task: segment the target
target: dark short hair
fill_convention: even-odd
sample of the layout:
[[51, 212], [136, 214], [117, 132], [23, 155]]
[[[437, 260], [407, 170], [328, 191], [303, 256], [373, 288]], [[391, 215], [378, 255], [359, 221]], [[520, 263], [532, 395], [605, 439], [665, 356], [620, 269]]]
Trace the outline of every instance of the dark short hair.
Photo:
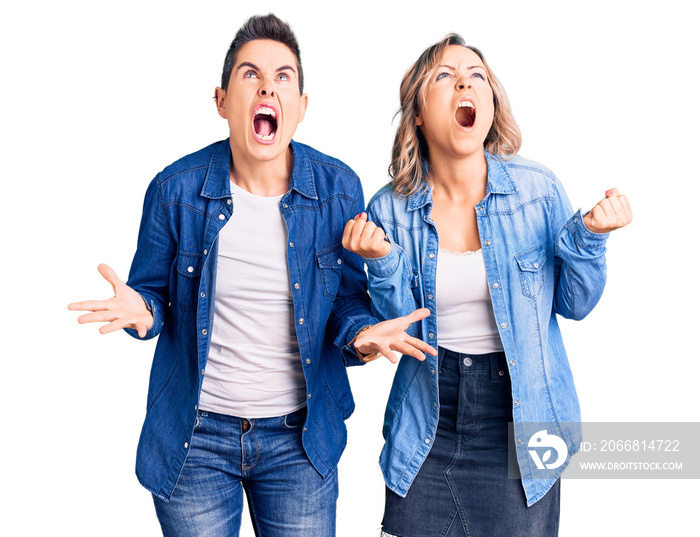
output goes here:
[[294, 33], [289, 25], [271, 13], [270, 14], [253, 16], [246, 21], [236, 34], [229, 48], [225, 58], [221, 82], [222, 89], [226, 90], [235, 64], [238, 51], [247, 43], [256, 40], [271, 40], [279, 42], [288, 47], [296, 58], [298, 68], [299, 90], [301, 95], [303, 91], [303, 73], [298, 42]]

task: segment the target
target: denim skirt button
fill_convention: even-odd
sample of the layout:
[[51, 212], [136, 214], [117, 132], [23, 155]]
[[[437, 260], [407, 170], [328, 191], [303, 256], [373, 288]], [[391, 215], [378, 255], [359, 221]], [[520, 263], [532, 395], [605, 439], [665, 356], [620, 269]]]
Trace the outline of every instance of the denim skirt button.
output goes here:
[[465, 357], [463, 361], [464, 365], [468, 367], [472, 365], [472, 359], [468, 357]]

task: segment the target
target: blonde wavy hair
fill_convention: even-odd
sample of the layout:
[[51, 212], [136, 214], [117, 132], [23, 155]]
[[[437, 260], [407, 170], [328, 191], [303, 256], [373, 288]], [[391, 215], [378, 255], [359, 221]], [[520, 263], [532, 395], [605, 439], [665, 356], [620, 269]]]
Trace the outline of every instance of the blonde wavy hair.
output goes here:
[[484, 142], [484, 147], [492, 154], [506, 159], [517, 153], [521, 145], [521, 134], [510, 109], [510, 104], [505, 91], [501, 84], [490, 68], [479, 50], [466, 44], [460, 35], [451, 32], [442, 40], [426, 49], [403, 77], [400, 88], [400, 98], [401, 106], [396, 115], [400, 115], [400, 123], [395, 136], [389, 173], [393, 190], [401, 196], [409, 196], [428, 186], [427, 176], [429, 156], [427, 143], [422, 133], [416, 124], [416, 119], [434, 82], [435, 74], [446, 47], [452, 45], [464, 46], [478, 55], [484, 65], [493, 94], [494, 106], [494, 119], [490, 130]]

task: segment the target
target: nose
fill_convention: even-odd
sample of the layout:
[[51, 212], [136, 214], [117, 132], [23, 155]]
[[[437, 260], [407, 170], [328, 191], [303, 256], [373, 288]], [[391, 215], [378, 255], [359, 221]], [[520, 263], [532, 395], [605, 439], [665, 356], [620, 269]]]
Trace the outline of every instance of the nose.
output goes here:
[[462, 77], [458, 77], [455, 82], [457, 90], [462, 90], [466, 89], [471, 88], [471, 84]]
[[270, 97], [274, 97], [274, 90], [271, 82], [266, 77], [260, 82], [259, 93], [261, 96]]

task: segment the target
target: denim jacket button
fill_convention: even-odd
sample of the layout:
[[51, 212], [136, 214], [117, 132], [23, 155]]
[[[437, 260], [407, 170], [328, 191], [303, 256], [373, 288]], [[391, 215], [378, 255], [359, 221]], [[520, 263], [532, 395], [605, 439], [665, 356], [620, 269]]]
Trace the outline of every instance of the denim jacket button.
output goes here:
[[519, 406], [519, 400], [514, 400], [514, 404], [515, 406]]
[[491, 242], [488, 240], [484, 242], [484, 246], [490, 246]]
[[431, 259], [435, 258], [435, 254], [432, 252], [430, 253], [429, 253], [428, 257]]
[[301, 325], [305, 324], [304, 323], [304, 319], [302, 318], [301, 318], [298, 320], [298, 324]]
[[192, 266], [188, 266], [187, 268], [187, 272], [190, 273], [194, 272], [194, 267]]
[[225, 220], [225, 215], [221, 214], [219, 216], [219, 220]]
[[294, 286], [295, 289], [299, 289], [300, 288], [300, 284], [299, 283], [295, 283]]
[[509, 362], [511, 366], [514, 366], [515, 364], [515, 362], [516, 361], [512, 360]]
[[497, 283], [495, 283], [492, 285], [493, 289], [497, 289], [499, 288], [499, 284]]
[[433, 300], [433, 295], [431, 294], [429, 294], [428, 297], [429, 300]]
[[501, 323], [500, 326], [503, 330], [504, 329], [508, 326], [507, 325], [504, 321], [504, 323]]

